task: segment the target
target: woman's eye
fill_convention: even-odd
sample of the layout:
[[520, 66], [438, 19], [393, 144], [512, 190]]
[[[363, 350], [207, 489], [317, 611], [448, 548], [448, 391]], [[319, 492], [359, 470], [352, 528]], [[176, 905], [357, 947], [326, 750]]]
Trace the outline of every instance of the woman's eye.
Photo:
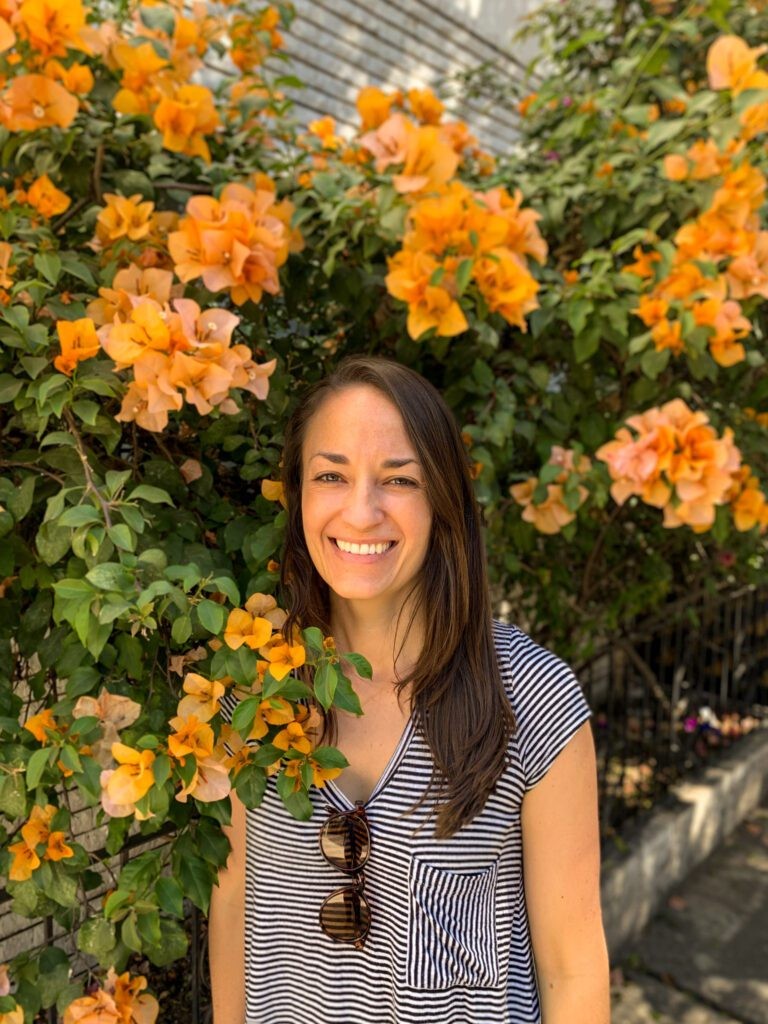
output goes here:
[[393, 483], [399, 486], [414, 487], [418, 486], [417, 482], [409, 478], [394, 478], [388, 481], [389, 483]]
[[342, 478], [336, 473], [331, 472], [327, 472], [318, 475], [314, 480], [321, 482], [337, 482]]

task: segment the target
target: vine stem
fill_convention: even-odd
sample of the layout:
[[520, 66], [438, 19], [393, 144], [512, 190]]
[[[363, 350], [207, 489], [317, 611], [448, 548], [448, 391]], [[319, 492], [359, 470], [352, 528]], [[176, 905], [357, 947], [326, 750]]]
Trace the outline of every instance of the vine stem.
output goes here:
[[76, 426], [74, 419], [70, 410], [64, 409], [64, 417], [68, 424], [69, 430], [74, 438], [83, 469], [86, 481], [86, 492], [90, 491], [95, 495], [101, 507], [105, 520], [105, 524], [108, 529], [112, 527], [112, 523], [110, 511], [110, 505], [96, 485], [91, 470], [81, 436]]
[[598, 555], [601, 553], [607, 534], [623, 511], [626, 506], [616, 504], [605, 523], [599, 535], [588, 556], [583, 575], [579, 598], [580, 603], [586, 601], [591, 590], [591, 578]]

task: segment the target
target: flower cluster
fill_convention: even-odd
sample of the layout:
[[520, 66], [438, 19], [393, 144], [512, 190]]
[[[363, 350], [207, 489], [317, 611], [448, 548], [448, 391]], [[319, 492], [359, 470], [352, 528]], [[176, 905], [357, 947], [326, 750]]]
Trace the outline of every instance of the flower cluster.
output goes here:
[[102, 985], [87, 995], [78, 998], [70, 1003], [64, 1013], [63, 1024], [154, 1024], [158, 1017], [159, 1005], [156, 999], [143, 991], [147, 986], [147, 980], [142, 976], [131, 977], [129, 971], [119, 975], [111, 967]]
[[719, 438], [704, 412], [691, 410], [683, 400], [675, 399], [659, 407], [655, 407], [627, 419], [627, 426], [619, 429], [615, 438], [598, 449], [596, 456], [607, 464], [612, 481], [611, 494], [618, 504], [622, 504], [631, 496], [636, 496], [646, 503], [664, 510], [664, 526], [672, 528], [687, 524], [696, 532], [704, 532], [713, 526], [716, 506], [726, 504], [731, 498], [735, 476], [741, 467], [741, 456], [729, 427]]
[[[87, 10], [80, 0], [24, 0], [4, 5], [0, 19], [0, 52], [4, 52], [6, 66], [17, 68], [19, 72], [8, 81], [4, 77], [0, 82], [0, 125], [11, 132], [32, 131], [50, 127], [69, 128], [80, 107], [80, 97], [90, 92], [93, 85], [93, 76], [89, 68], [72, 58], [79, 54], [92, 52], [91, 38], [93, 34], [86, 24]], [[66, 66], [57, 57], [67, 61]]]
[[60, 830], [51, 831], [50, 826], [58, 808], [50, 804], [43, 807], [37, 805], [33, 807], [28, 820], [21, 828], [22, 840], [7, 847], [13, 858], [8, 877], [12, 881], [24, 881], [29, 879], [43, 860], [52, 861], [60, 861], [74, 856], [74, 850], [65, 841], [65, 833]]
[[296, 244], [289, 231], [292, 206], [288, 202], [277, 203], [274, 186], [261, 175], [254, 188], [239, 184], [227, 184], [218, 199], [206, 196], [194, 196], [187, 202], [186, 213], [168, 239], [169, 250], [178, 278], [185, 283], [201, 277], [205, 287], [214, 292], [228, 290], [233, 301], [240, 306], [249, 299], [259, 303], [264, 292], [275, 296], [280, 290], [278, 271]]
[[522, 515], [523, 520], [533, 524], [541, 533], [556, 534], [575, 519], [577, 510], [584, 503], [589, 493], [582, 481], [591, 469], [591, 461], [588, 457], [573, 450], [554, 445], [551, 450], [550, 457], [543, 470], [544, 480], [534, 476], [521, 483], [512, 485], [509, 490], [515, 501], [524, 508]]
[[538, 215], [530, 210], [521, 210], [521, 193], [511, 196], [501, 187], [482, 193], [473, 192], [459, 181], [453, 181], [435, 194], [416, 201], [410, 210], [402, 249], [390, 259], [386, 285], [391, 295], [408, 303], [408, 333], [415, 341], [431, 328], [440, 336], [453, 336], [467, 329], [468, 322], [459, 300], [471, 284], [490, 312], [497, 312], [508, 322], [526, 330], [525, 315], [537, 307], [538, 285], [527, 266], [526, 256], [544, 262], [548, 249], [536, 226]]
[[[742, 302], [754, 296], [768, 297], [768, 232], [760, 230], [759, 211], [764, 202], [766, 178], [747, 157], [744, 144], [755, 135], [768, 129], [768, 101], [748, 106], [742, 114], [742, 138], [731, 141], [722, 151], [713, 139], [699, 139], [683, 154], [668, 155], [664, 162], [664, 171], [669, 180], [697, 182], [719, 179], [707, 206], [695, 219], [683, 225], [674, 236], [674, 253], [667, 273], [657, 280], [651, 260], [660, 254], [635, 250], [636, 261], [624, 269], [648, 281], [650, 290], [643, 294], [634, 312], [650, 330], [650, 336], [657, 351], [669, 350], [676, 355], [683, 353], [699, 327], [705, 329], [706, 342], [713, 360], [726, 368], [746, 359], [743, 341], [751, 331], [751, 323], [742, 311]], [[751, 49], [737, 37], [724, 36], [713, 43], [708, 55], [709, 78], [712, 89], [730, 88], [735, 96], [745, 89], [763, 89], [768, 81], [768, 74], [755, 68], [760, 49]], [[704, 273], [701, 263], [711, 264], [716, 273]]]

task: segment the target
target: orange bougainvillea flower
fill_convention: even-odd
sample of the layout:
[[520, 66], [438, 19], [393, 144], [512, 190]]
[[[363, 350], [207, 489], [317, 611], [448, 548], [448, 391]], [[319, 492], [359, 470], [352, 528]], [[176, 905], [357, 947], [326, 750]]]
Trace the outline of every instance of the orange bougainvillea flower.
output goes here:
[[197, 760], [195, 771], [191, 781], [176, 794], [176, 800], [184, 803], [190, 795], [200, 802], [214, 802], [228, 796], [232, 788], [227, 765], [213, 757], [209, 756]]
[[201, 277], [206, 287], [213, 292], [229, 288], [233, 301], [239, 305], [250, 299], [257, 303], [265, 292], [276, 295], [279, 291], [278, 269], [288, 257], [288, 234], [283, 221], [276, 213], [274, 192], [264, 189], [252, 190], [241, 184], [230, 184], [225, 187], [219, 199], [206, 196], [194, 196], [188, 202], [185, 216], [179, 223], [179, 230], [169, 235], [168, 244], [178, 278], [185, 282]]
[[734, 474], [733, 485], [728, 497], [731, 504], [735, 528], [741, 532], [746, 532], [757, 526], [761, 535], [768, 530], [768, 502], [761, 488], [759, 479], [752, 473], [751, 469], [747, 464], [743, 464], [738, 472]]
[[46, 745], [50, 740], [47, 732], [59, 732], [59, 727], [50, 708], [46, 708], [27, 719], [24, 723], [24, 728], [28, 730], [41, 745]]
[[293, 670], [302, 666], [306, 660], [306, 651], [302, 644], [295, 638], [291, 643], [280, 633], [276, 633], [271, 640], [261, 646], [258, 651], [268, 663], [270, 674], [277, 680], [281, 680]]
[[168, 66], [168, 60], [159, 54], [151, 42], [143, 42], [136, 46], [126, 41], [120, 40], [111, 47], [110, 54], [113, 61], [122, 72], [121, 85], [112, 102], [116, 112], [130, 115], [150, 113], [160, 98], [161, 94], [159, 84], [163, 81], [161, 74]]
[[71, 1002], [64, 1013], [63, 1024], [155, 1024], [159, 1011], [159, 1006], [156, 999], [143, 991], [147, 985], [146, 977], [138, 976], [132, 978], [128, 972], [118, 976], [113, 968], [110, 968], [102, 987], [87, 996], [80, 997]]
[[0, 54], [12, 48], [16, 41], [16, 35], [4, 13], [0, 13]]
[[90, 696], [80, 696], [72, 712], [73, 718], [88, 717], [97, 718], [101, 724], [102, 736], [92, 747], [92, 755], [96, 761], [104, 767], [108, 767], [112, 760], [111, 751], [112, 744], [119, 741], [118, 731], [135, 722], [141, 713], [141, 705], [127, 697], [111, 693], [102, 688], [97, 698]]
[[485, 299], [491, 312], [499, 312], [507, 322], [518, 326], [522, 332], [528, 331], [525, 315], [538, 307], [536, 296], [539, 286], [521, 259], [516, 254], [502, 248], [491, 251], [477, 263], [475, 278], [479, 290]]
[[343, 141], [336, 133], [336, 126], [334, 118], [326, 115], [325, 117], [311, 121], [308, 125], [308, 131], [320, 141], [324, 149], [331, 150], [336, 150], [341, 146]]
[[664, 509], [664, 526], [673, 528], [687, 523], [697, 533], [712, 527], [715, 515], [715, 507], [727, 501], [735, 473], [739, 470], [741, 458], [729, 427], [719, 439], [705, 413], [692, 411], [681, 399], [674, 399], [663, 406], [629, 418], [626, 424], [638, 433], [636, 438], [623, 426], [614, 439], [598, 449], [596, 456], [607, 463], [612, 478], [611, 495], [621, 505], [634, 493], [647, 503]]
[[422, 89], [412, 88], [407, 93], [408, 103], [414, 116], [424, 124], [437, 125], [440, 121], [445, 109], [444, 105], [435, 95], [431, 89], [427, 88]]
[[69, 49], [85, 50], [89, 49], [82, 36], [86, 21], [86, 12], [80, 0], [23, 0], [16, 15], [15, 22], [19, 34], [41, 58], [64, 56]]
[[145, 796], [154, 783], [152, 768], [155, 758], [153, 750], [137, 750], [116, 741], [112, 746], [112, 754], [119, 766], [111, 775], [106, 784], [106, 790], [111, 801], [117, 805], [132, 805]]
[[154, 267], [142, 268], [132, 263], [116, 272], [110, 288], [99, 288], [99, 298], [90, 301], [86, 311], [98, 326], [113, 323], [116, 317], [122, 321], [127, 320], [135, 304], [132, 300], [144, 296], [152, 299], [163, 308], [175, 297], [180, 296], [183, 290], [183, 284], [174, 284], [172, 271]]
[[46, 854], [46, 859], [53, 861], [58, 861], [69, 858], [74, 856], [74, 852], [70, 846], [66, 844], [64, 832], [60, 831], [50, 832]]
[[10, 288], [13, 284], [11, 261], [13, 254], [13, 248], [9, 242], [0, 241], [0, 289]]
[[163, 146], [171, 151], [193, 156], [200, 156], [206, 163], [211, 160], [209, 147], [203, 136], [212, 133], [220, 123], [211, 91], [203, 86], [191, 84], [181, 86], [170, 96], [163, 96], [154, 112], [154, 123], [163, 134]]
[[359, 91], [356, 101], [356, 106], [361, 118], [363, 131], [377, 130], [390, 116], [392, 106], [403, 102], [400, 93], [387, 93], [374, 86], [368, 86]]
[[554, 482], [546, 484], [546, 496], [543, 501], [535, 502], [534, 497], [539, 484], [538, 478], [532, 477], [521, 483], [510, 486], [510, 492], [517, 502], [524, 507], [522, 517], [524, 521], [532, 523], [540, 532], [551, 535], [558, 533], [567, 525], [575, 519], [577, 510], [585, 501], [589, 493], [586, 487], [578, 483], [576, 489], [577, 500], [575, 504], [566, 503], [565, 485], [573, 473], [579, 479], [591, 469], [591, 463], [588, 457], [582, 455], [577, 458], [574, 451], [556, 445], [552, 447], [548, 464], [562, 467], [562, 471]]
[[53, 59], [46, 62], [45, 73], [48, 77], [61, 82], [68, 91], [81, 96], [88, 95], [94, 86], [94, 78], [91, 70], [86, 64], [74, 63], [66, 67], [57, 60]]
[[8, 875], [9, 881], [25, 881], [31, 878], [33, 873], [40, 865], [41, 861], [35, 850], [23, 840], [8, 846], [8, 851], [13, 857]]
[[660, 254], [652, 250], [647, 252], [643, 250], [641, 246], [636, 246], [633, 251], [635, 262], [628, 264], [623, 268], [624, 272], [631, 273], [636, 275], [644, 279], [654, 277], [654, 272], [653, 265], [661, 260]]
[[61, 85], [46, 76], [38, 74], [25, 74], [14, 77], [5, 91], [0, 96], [0, 123], [10, 131], [34, 131], [48, 127], [68, 128], [76, 116], [79, 105], [77, 98]]
[[758, 295], [768, 299], [768, 231], [759, 231], [755, 237], [749, 251], [732, 259], [726, 270], [729, 295], [738, 300]]
[[392, 184], [399, 193], [412, 193], [442, 185], [452, 177], [458, 165], [459, 157], [451, 145], [442, 140], [439, 129], [431, 125], [417, 126], [401, 113], [395, 113], [377, 129], [364, 135], [360, 140], [360, 144], [374, 155], [376, 171], [381, 173], [393, 164], [402, 164], [401, 171], [392, 177]]
[[71, 205], [71, 199], [62, 191], [57, 189], [46, 173], [36, 179], [27, 191], [26, 197], [28, 204], [34, 207], [42, 216], [49, 218], [65, 211]]
[[292, 721], [284, 729], [279, 731], [272, 740], [272, 744], [279, 749], [286, 751], [292, 749], [307, 754], [311, 752], [312, 748], [311, 742], [305, 734], [303, 727], [298, 721]]
[[125, 394], [120, 412], [115, 417], [118, 422], [135, 422], [145, 429], [157, 432], [165, 429], [168, 423], [168, 415], [170, 411], [179, 411], [183, 405], [183, 396], [174, 389], [169, 380], [170, 360], [164, 353], [147, 350], [133, 366], [134, 378]]
[[267, 733], [270, 725], [284, 725], [294, 721], [295, 717], [294, 709], [290, 702], [283, 698], [275, 696], [262, 701], [257, 709], [253, 725], [249, 734], [248, 739], [261, 740]]
[[147, 237], [151, 228], [151, 216], [154, 210], [154, 202], [144, 201], [139, 193], [127, 198], [118, 194], [104, 193], [106, 205], [100, 212], [97, 219], [95, 243], [102, 247], [109, 247], [120, 238], [127, 238], [132, 241], [139, 241]]
[[655, 348], [658, 352], [669, 348], [677, 356], [684, 350], [685, 344], [682, 335], [682, 323], [678, 320], [670, 321], [664, 316], [652, 326], [651, 333]]
[[81, 361], [92, 358], [100, 352], [101, 347], [94, 323], [90, 318], [84, 318], [73, 321], [59, 320], [56, 325], [61, 347], [61, 354], [54, 359], [54, 366], [62, 373], [71, 376], [77, 364]]
[[278, 501], [282, 504], [284, 508], [287, 508], [287, 504], [284, 487], [281, 481], [275, 481], [264, 478], [261, 482], [261, 493], [264, 498], [269, 501]]
[[715, 90], [730, 89], [736, 95], [747, 89], [768, 89], [768, 74], [757, 69], [757, 60], [768, 48], [764, 45], [752, 49], [743, 39], [733, 35], [719, 37], [711, 46], [707, 55], [707, 68], [710, 87]]
[[168, 737], [168, 748], [173, 757], [181, 760], [191, 753], [198, 760], [212, 755], [214, 744], [214, 737], [212, 728], [205, 722], [200, 721], [195, 714], [185, 716], [176, 716], [170, 720], [170, 725], [176, 731]]
[[196, 673], [189, 673], [184, 677], [183, 688], [186, 696], [181, 699], [178, 706], [178, 715], [184, 717], [193, 715], [201, 722], [207, 722], [218, 712], [220, 699], [226, 693], [226, 685], [220, 680], [211, 681]]
[[258, 649], [268, 642], [272, 635], [272, 623], [266, 619], [258, 616], [254, 617], [243, 609], [233, 609], [230, 613], [225, 628], [224, 639], [226, 644], [232, 649], [236, 650], [244, 644], [252, 649]]

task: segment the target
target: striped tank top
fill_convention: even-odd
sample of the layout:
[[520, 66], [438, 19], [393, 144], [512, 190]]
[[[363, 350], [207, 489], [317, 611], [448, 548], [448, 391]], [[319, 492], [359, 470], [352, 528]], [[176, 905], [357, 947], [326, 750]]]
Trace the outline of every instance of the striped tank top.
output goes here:
[[449, 839], [435, 839], [430, 826], [430, 801], [408, 813], [425, 791], [431, 775], [431, 754], [411, 719], [365, 807], [373, 842], [365, 870], [366, 894], [373, 915], [364, 950], [333, 942], [319, 929], [318, 912], [325, 897], [345, 883], [345, 876], [324, 861], [318, 846], [318, 830], [328, 811], [346, 811], [355, 806], [332, 781], [310, 794], [315, 813], [307, 823], [294, 820], [283, 807], [270, 778], [261, 807], [247, 812], [245, 914], [246, 1024], [540, 1024], [541, 1018], [524, 895], [522, 868], [521, 805], [524, 793], [538, 783], [590, 711], [577, 680], [567, 665], [515, 627], [494, 622], [494, 636], [503, 681], [516, 716], [517, 731], [511, 742], [511, 761], [480, 814]]

